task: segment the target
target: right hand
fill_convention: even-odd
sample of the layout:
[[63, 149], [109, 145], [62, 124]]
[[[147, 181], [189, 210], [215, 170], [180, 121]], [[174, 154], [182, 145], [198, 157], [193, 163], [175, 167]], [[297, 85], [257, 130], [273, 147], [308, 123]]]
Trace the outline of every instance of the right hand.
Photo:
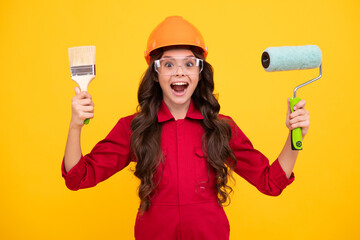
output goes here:
[[90, 118], [88, 119], [92, 119], [94, 116], [94, 103], [93, 103], [91, 95], [87, 92], [85, 91], [81, 92], [79, 87], [75, 86], [75, 94], [76, 94], [72, 99], [72, 115], [71, 120], [70, 127], [75, 128], [82, 128], [84, 125], [84, 120]]

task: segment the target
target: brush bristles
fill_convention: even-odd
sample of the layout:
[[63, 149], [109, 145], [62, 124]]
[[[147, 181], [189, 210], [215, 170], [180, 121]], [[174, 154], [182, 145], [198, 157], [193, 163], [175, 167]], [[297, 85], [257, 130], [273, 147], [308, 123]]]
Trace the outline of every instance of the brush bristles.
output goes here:
[[95, 63], [95, 59], [96, 47], [94, 46], [83, 46], [79, 47], [75, 47], [69, 48], [69, 57], [70, 67], [75, 66], [90, 65], [94, 65]]

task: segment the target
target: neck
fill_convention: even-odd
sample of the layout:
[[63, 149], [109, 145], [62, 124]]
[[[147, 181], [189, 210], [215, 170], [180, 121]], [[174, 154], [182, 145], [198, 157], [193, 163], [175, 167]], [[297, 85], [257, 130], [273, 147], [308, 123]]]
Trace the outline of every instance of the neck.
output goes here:
[[180, 119], [184, 119], [185, 118], [189, 108], [190, 104], [190, 100], [183, 104], [174, 104], [167, 102], [164, 98], [164, 101], [168, 108], [170, 112], [176, 120]]

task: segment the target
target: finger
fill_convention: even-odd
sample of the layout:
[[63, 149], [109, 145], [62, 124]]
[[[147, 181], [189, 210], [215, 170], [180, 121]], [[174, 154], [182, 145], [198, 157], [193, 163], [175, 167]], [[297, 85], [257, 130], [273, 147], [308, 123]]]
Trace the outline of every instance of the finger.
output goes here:
[[291, 130], [299, 127], [302, 128], [308, 128], [310, 124], [310, 120], [305, 120], [307, 121], [303, 121], [295, 123], [290, 125], [291, 129]]
[[94, 106], [90, 105], [82, 105], [78, 103], [74, 102], [72, 105], [73, 112], [77, 114], [80, 114], [82, 112], [94, 112]]
[[73, 99], [72, 102], [72, 107], [75, 108], [73, 107], [77, 108], [83, 106], [93, 106], [93, 104], [91, 100], [89, 99]]
[[73, 102], [77, 102], [87, 99], [86, 101], [87, 101], [88, 104], [88, 101], [92, 101], [91, 95], [90, 97], [87, 95], [83, 93], [79, 93], [81, 94], [74, 96], [72, 100]]
[[298, 122], [310, 120], [310, 117], [305, 115], [300, 115], [302, 116], [297, 116], [297, 117], [290, 120], [289, 123], [292, 124], [298, 123]]
[[84, 91], [82, 92], [81, 93], [81, 98], [87, 98], [92, 99], [92, 97], [88, 92]]
[[94, 114], [92, 113], [84, 113], [85, 119], [83, 120], [87, 119], [91, 119], [94, 118]]
[[94, 117], [94, 114], [92, 113], [82, 112], [79, 114], [79, 117], [83, 122], [85, 119], [92, 118]]
[[77, 100], [77, 104], [84, 106], [91, 106], [93, 103], [91, 99], [87, 98], [83, 99], [81, 99]]
[[292, 119], [298, 116], [305, 115], [309, 115], [309, 111], [305, 109], [299, 109], [290, 114], [290, 119]]
[[87, 113], [92, 112], [93, 114], [94, 110], [94, 107], [92, 106], [80, 106], [78, 110], [82, 112], [89, 112]]
[[92, 97], [87, 91], [83, 91], [85, 92], [81, 92], [86, 96], [84, 97], [88, 98], [92, 99]]
[[299, 101], [294, 107], [294, 111], [298, 109], [304, 108], [306, 104], [306, 101], [303, 99]]
[[81, 92], [73, 98], [79, 99], [88, 98], [92, 99], [92, 96], [88, 93], [89, 92], [83, 91]]
[[77, 95], [81, 93], [81, 91], [79, 87], [77, 85], [74, 89], [75, 91], [76, 96]]

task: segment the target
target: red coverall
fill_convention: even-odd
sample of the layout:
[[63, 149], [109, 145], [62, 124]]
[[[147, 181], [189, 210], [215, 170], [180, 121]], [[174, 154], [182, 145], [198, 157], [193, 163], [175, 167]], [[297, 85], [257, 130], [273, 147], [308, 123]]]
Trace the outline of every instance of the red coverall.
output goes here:
[[[192, 239], [201, 240], [229, 240], [230, 226], [224, 210], [217, 203], [217, 192], [215, 186], [215, 170], [209, 168], [202, 150], [201, 141], [204, 131], [201, 125], [202, 115], [192, 102], [191, 103], [185, 119], [175, 120], [163, 101], [158, 113], [158, 121], [162, 124], [161, 147], [164, 157], [164, 165], [160, 164], [159, 168], [154, 177], [155, 184], [161, 178], [159, 185], [152, 195], [151, 208], [141, 216], [137, 214], [134, 233], [137, 240], [188, 240]], [[105, 138], [96, 144], [90, 153], [82, 157], [79, 161], [67, 174], [62, 161], [62, 175], [68, 188], [72, 190], [92, 187], [103, 181], [124, 168], [132, 161], [136, 161], [130, 149], [130, 138], [131, 134], [130, 125], [134, 114], [120, 119], [115, 126]], [[270, 166], [268, 158], [254, 148], [249, 140], [236, 124], [232, 124], [232, 137], [229, 144], [237, 159], [235, 172], [252, 184], [262, 193], [273, 196], [279, 195], [285, 187], [294, 180], [294, 173], [288, 180], [277, 159]], [[220, 114], [221, 118], [231, 118]]]

